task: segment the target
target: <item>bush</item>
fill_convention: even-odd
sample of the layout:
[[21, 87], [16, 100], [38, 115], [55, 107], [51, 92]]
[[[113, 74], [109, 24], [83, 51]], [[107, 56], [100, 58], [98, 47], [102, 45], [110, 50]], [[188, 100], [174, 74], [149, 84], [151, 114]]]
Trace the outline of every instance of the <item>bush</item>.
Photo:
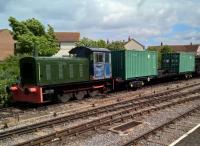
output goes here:
[[19, 75], [19, 59], [25, 55], [23, 55], [18, 56], [11, 56], [4, 61], [2, 62], [0, 62], [0, 104], [3, 104], [3, 106], [9, 106], [10, 104], [10, 96], [6, 91], [6, 87], [8, 86], [10, 87], [13, 83], [17, 82]]

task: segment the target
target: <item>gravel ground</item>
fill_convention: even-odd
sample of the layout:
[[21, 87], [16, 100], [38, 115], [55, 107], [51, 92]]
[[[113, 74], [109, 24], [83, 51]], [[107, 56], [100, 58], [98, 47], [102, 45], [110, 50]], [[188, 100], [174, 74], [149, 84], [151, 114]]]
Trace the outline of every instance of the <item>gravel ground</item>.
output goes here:
[[[197, 101], [189, 102], [188, 103], [175, 106], [172, 108], [159, 111], [147, 116], [140, 117], [135, 119], [137, 121], [141, 121], [141, 119], [143, 123], [137, 126], [131, 131], [127, 134], [121, 135], [109, 131], [106, 133], [100, 134], [97, 132], [92, 134], [94, 135], [90, 136], [85, 136], [79, 137], [81, 136], [76, 137], [66, 138], [66, 141], [61, 143], [57, 143], [51, 144], [52, 146], [57, 145], [61, 145], [80, 146], [112, 146], [114, 145], [119, 146], [132, 139], [135, 137], [140, 135], [148, 130], [153, 129], [153, 128], [170, 119], [175, 117], [200, 104], [200, 100]], [[143, 143], [139, 144], [144, 145], [148, 143], [144, 140]], [[155, 145], [155, 144], [149, 143], [148, 145], [156, 146]], [[172, 139], [169, 135], [169, 137], [165, 139], [169, 139], [172, 140]], [[189, 119], [187, 120], [192, 120], [190, 119]]]
[[[47, 128], [34, 133], [35, 134], [29, 134], [23, 135], [16, 137], [13, 139], [7, 139], [3, 141], [0, 142], [0, 146], [2, 142], [5, 145], [12, 145], [16, 143], [22, 142], [22, 141], [31, 139], [48, 134], [49, 134], [58, 130], [62, 130], [61, 129], [70, 127], [81, 124], [82, 123], [84, 123], [95, 119], [98, 117], [90, 117], [92, 118], [83, 119], [85, 120], [81, 119], [76, 121], [72, 123], [65, 123], [64, 125], [60, 125], [52, 128]], [[151, 124], [150, 129], [153, 126], [154, 126], [158, 125], [160, 121], [156, 121], [158, 120], [153, 118], [155, 117], [149, 117], [149, 120], [148, 117], [144, 123], [145, 123], [145, 125], [143, 124], [140, 125], [143, 127], [148, 127], [149, 124], [150, 126], [150, 123], [151, 123]], [[177, 110], [173, 108], [170, 110], [173, 111], [175, 110], [179, 112], [179, 109]], [[110, 136], [109, 140], [113, 141], [112, 140], [112, 136], [114, 135]], [[171, 117], [171, 115], [164, 115], [167, 117]], [[104, 116], [106, 116], [106, 114], [102, 114], [101, 117]], [[177, 99], [172, 100], [175, 101], [177, 101]], [[153, 123], [152, 124], [151, 122], [153, 121]], [[156, 125], [153, 125], [154, 123]], [[93, 140], [90, 141], [93, 142]], [[144, 126], [146, 125], [147, 125], [148, 126]], [[101, 137], [102, 133], [100, 136]], [[170, 111], [169, 109], [168, 111]], [[115, 126], [114, 124], [113, 126]], [[112, 135], [112, 132], [111, 133]], [[93, 143], [92, 144], [93, 146]]]
[[189, 117], [184, 119], [184, 120], [188, 120], [188, 122], [182, 122], [184, 121], [183, 120], [179, 121], [174, 124], [172, 124], [168, 127], [164, 128], [164, 130], [163, 131], [159, 131], [156, 135], [158, 136], [153, 135], [149, 137], [147, 141], [152, 141], [150, 142], [152, 146], [154, 146], [156, 142], [157, 143], [162, 143], [168, 145], [177, 139], [191, 129], [197, 125], [196, 121], [200, 122], [200, 120], [196, 117], [191, 116]]
[[[61, 130], [63, 128], [68, 128], [73, 126], [80, 125], [82, 123], [88, 122], [96, 119], [102, 117], [116, 113], [122, 110], [117, 110], [119, 111], [109, 112], [109, 114], [106, 113], [98, 115], [99, 116], [92, 117], [94, 116], [87, 118], [83, 119], [79, 119], [75, 121], [71, 122], [56, 126], [52, 128], [51, 127], [51, 131], [50, 129], [49, 131], [50, 128], [46, 129], [48, 131], [54, 132], [58, 130]], [[168, 102], [162, 103], [159, 105], [165, 105], [166, 103], [170, 103], [172, 101], [177, 101], [180, 99], [174, 99]], [[48, 134], [51, 132], [46, 132], [46, 131], [41, 133], [46, 134], [44, 133]], [[16, 125], [15, 127], [8, 128], [11, 129], [17, 127]], [[150, 107], [147, 107], [149, 108], [151, 107], [152, 109], [153, 107], [154, 106], [150, 106]], [[21, 125], [18, 125], [18, 127], [21, 127]], [[29, 124], [27, 123], [26, 123], [27, 125]], [[36, 135], [38, 135], [37, 132]], [[51, 119], [50, 117], [49, 119]], [[46, 118], [45, 120], [47, 120]]]

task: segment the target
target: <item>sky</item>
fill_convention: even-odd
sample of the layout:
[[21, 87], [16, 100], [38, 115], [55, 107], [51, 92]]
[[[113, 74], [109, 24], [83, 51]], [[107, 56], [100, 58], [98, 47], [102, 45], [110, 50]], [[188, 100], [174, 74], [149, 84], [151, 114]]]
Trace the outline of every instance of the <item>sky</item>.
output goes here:
[[24, 20], [30, 18], [35, 18], [41, 21], [45, 25], [49, 24], [54, 27], [55, 31], [80, 32], [82, 37], [86, 37], [97, 40], [97, 39], [112, 40], [127, 40], [129, 36], [140, 42], [146, 46], [153, 45], [160, 45], [161, 41], [164, 44], [190, 44], [191, 42], [194, 44], [200, 44], [200, 0], [0, 0], [0, 29], [9, 28], [8, 18], [12, 16], [19, 20]]

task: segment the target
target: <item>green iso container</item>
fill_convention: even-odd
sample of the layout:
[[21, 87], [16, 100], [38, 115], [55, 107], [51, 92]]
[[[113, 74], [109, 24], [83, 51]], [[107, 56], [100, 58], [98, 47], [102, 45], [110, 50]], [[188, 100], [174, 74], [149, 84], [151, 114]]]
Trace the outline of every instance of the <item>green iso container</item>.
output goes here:
[[153, 51], [142, 51], [126, 50], [123, 50], [119, 51], [112, 51], [112, 73], [114, 78], [119, 78], [119, 77], [125, 80], [130, 80], [136, 78], [143, 77], [156, 76], [157, 74], [157, 53]]
[[194, 53], [190, 53], [182, 52], [180, 53], [172, 53], [162, 54], [162, 58], [161, 65], [162, 70], [165, 70], [169, 72], [170, 73], [177, 73], [194, 72], [195, 70], [195, 55]]
[[59, 58], [53, 57], [25, 57], [20, 60], [20, 71], [22, 82], [26, 84], [45, 85], [61, 84], [68, 83], [78, 82], [87, 81], [89, 80], [89, 63], [87, 59], [83, 58], [63, 57]]

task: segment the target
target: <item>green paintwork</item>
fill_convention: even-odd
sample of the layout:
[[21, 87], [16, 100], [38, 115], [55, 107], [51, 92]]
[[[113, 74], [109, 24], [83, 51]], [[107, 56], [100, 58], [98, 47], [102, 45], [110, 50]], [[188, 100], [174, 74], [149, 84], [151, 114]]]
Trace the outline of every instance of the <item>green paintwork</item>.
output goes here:
[[157, 53], [153, 51], [139, 51], [127, 50], [123, 50], [121, 51], [112, 51], [112, 69], [113, 77], [119, 77], [125, 80], [127, 80], [139, 77], [144, 77], [153, 76], [157, 75]]
[[[88, 81], [89, 79], [89, 63], [87, 59], [83, 58], [63, 57], [58, 58], [54, 57], [27, 57], [22, 59], [24, 60], [22, 61], [20, 61], [25, 63], [28, 62], [32, 62], [33, 65], [32, 70], [32, 71], [36, 77], [35, 81], [32, 81], [31, 80], [30, 78], [26, 79], [28, 80], [23, 82], [27, 83], [34, 83], [37, 85], [48, 85], [55, 84], [70, 83], [75, 82]], [[33, 77], [32, 80], [33, 80], [35, 79]], [[23, 67], [23, 63], [22, 64]]]
[[190, 53], [182, 52], [180, 53], [174, 53], [162, 54], [162, 59], [161, 64], [162, 70], [166, 70], [170, 73], [179, 73], [190, 72], [194, 72], [195, 70], [195, 57], [194, 53]]

